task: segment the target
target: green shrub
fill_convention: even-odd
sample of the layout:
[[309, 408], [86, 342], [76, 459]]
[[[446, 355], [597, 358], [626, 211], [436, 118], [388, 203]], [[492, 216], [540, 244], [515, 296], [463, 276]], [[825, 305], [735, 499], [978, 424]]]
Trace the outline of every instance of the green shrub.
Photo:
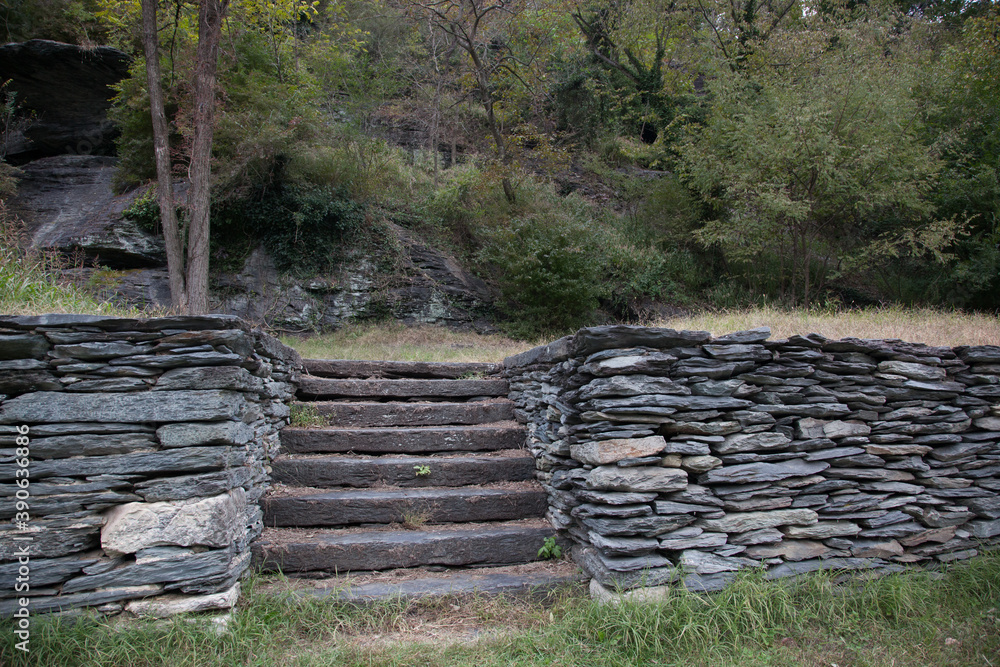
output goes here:
[[285, 186], [265, 191], [255, 196], [223, 203], [213, 215], [215, 255], [225, 249], [242, 248], [247, 252], [260, 243], [269, 252], [278, 270], [299, 276], [315, 275], [330, 270], [343, 255], [343, 250], [361, 237], [364, 230], [365, 216], [363, 207], [348, 197], [346, 192], [323, 187]]
[[555, 217], [549, 218], [514, 218], [509, 224], [492, 232], [480, 254], [480, 259], [496, 266], [495, 276], [504, 299], [503, 311], [514, 320], [510, 328], [512, 334], [519, 335], [562, 331], [584, 325], [599, 304], [598, 300], [604, 293], [597, 249], [591, 242], [592, 230], [579, 221]]

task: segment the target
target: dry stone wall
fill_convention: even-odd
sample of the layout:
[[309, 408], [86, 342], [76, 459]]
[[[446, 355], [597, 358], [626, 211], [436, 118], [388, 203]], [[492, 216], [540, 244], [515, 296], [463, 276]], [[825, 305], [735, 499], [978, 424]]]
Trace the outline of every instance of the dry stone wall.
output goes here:
[[1000, 537], [1000, 346], [941, 348], [890, 340], [829, 340], [815, 334], [772, 341], [766, 328], [712, 338], [710, 333], [624, 326], [590, 328], [504, 361], [519, 419], [527, 424], [540, 479], [549, 493], [549, 519], [574, 540], [574, 559], [593, 576], [597, 591], [682, 585], [699, 591], [720, 589], [743, 568], [765, 567], [770, 579], [822, 569], [901, 568], [908, 563], [943, 563], [968, 558]]
[[[29, 612], [36, 613], [91, 606], [110, 613], [125, 610], [156, 615], [232, 605], [250, 558], [249, 544], [263, 529], [258, 501], [267, 483], [268, 461], [278, 452], [278, 429], [287, 422], [294, 377], [302, 365], [296, 352], [230, 316], [174, 317], [140, 320], [71, 315], [33, 317], [0, 317], [0, 534], [0, 617], [15, 613], [23, 596], [30, 596]], [[18, 497], [28, 506], [19, 516]]]

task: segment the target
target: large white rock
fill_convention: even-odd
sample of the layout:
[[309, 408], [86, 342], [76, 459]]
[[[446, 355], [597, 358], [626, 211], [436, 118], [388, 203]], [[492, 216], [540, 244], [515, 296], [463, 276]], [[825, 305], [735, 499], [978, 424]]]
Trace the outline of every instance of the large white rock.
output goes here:
[[130, 602], [126, 607], [127, 611], [139, 616], [147, 616], [159, 618], [166, 618], [177, 614], [222, 609], [229, 609], [235, 606], [240, 593], [240, 583], [236, 582], [231, 588], [222, 592], [203, 595], [164, 595], [149, 599]]
[[246, 504], [245, 491], [240, 487], [225, 494], [203, 499], [147, 503], [137, 502], [125, 504], [112, 509], [106, 515], [106, 521], [101, 533], [101, 547], [110, 555], [134, 553], [141, 549], [160, 546], [197, 546], [222, 547], [231, 543], [242, 522]]
[[611, 439], [600, 441], [593, 441], [571, 446], [570, 451], [573, 458], [583, 463], [597, 466], [613, 463], [628, 458], [638, 458], [656, 455], [662, 452], [666, 447], [666, 442], [663, 436], [656, 435], [640, 438], [631, 438]]

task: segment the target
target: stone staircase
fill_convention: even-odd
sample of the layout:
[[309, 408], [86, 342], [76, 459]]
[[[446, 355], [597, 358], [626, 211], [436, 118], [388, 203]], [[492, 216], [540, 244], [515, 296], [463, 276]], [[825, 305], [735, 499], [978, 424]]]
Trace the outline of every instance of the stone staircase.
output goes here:
[[525, 430], [513, 420], [513, 404], [506, 398], [508, 387], [496, 364], [307, 360], [293, 410], [304, 411], [329, 426], [287, 427], [281, 432], [282, 453], [272, 464], [273, 487], [263, 501], [265, 530], [255, 546], [255, 560], [263, 570], [278, 570], [295, 579], [324, 579], [310, 593], [355, 599], [470, 592], [493, 593], [545, 589], [580, 578], [571, 563], [538, 562], [537, 551], [556, 532], [544, 516], [547, 506], [545, 492], [535, 479], [534, 459], [524, 447]]

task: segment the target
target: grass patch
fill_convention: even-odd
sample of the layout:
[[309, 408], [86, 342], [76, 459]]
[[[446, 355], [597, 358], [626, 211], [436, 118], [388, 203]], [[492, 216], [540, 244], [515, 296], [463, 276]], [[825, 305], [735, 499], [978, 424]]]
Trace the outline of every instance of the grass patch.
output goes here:
[[23, 232], [23, 223], [7, 211], [4, 202], [0, 199], [0, 313], [7, 315], [33, 315], [53, 313], [64, 313], [102, 315], [125, 317], [148, 317], [165, 314], [159, 311], [122, 307], [95, 297], [83, 288], [60, 281], [59, 270], [63, 268], [63, 259], [56, 253], [21, 248], [18, 242]]
[[293, 403], [290, 407], [290, 426], [302, 428], [321, 428], [330, 426], [329, 419], [320, 413], [315, 405], [304, 403]]
[[[695, 330], [707, 330], [717, 335], [763, 326], [772, 327], [772, 339], [815, 332], [834, 339], [850, 337], [884, 339], [894, 338], [937, 346], [980, 345], [995, 344], [1000, 340], [1000, 318], [995, 315], [942, 310], [889, 307], [858, 310], [788, 310], [767, 306], [745, 309], [703, 312], [649, 322], [648, 326]], [[482, 335], [429, 326], [410, 327], [397, 323], [367, 323], [349, 325], [333, 333], [310, 337], [283, 337], [282, 341], [298, 350], [303, 357], [321, 359], [390, 360], [419, 361], [496, 362], [551, 340], [520, 341], [500, 335]]]
[[1000, 553], [992, 552], [950, 567], [942, 579], [920, 571], [867, 579], [855, 574], [839, 586], [831, 573], [815, 573], [794, 582], [767, 582], [757, 573], [747, 573], [720, 594], [701, 595], [678, 591], [659, 604], [604, 606], [566, 593], [545, 601], [490, 599], [443, 599], [421, 602], [390, 601], [361, 607], [267, 593], [260, 579], [248, 581], [243, 599], [229, 622], [229, 632], [219, 633], [204, 615], [160, 621], [61, 617], [32, 619], [30, 662], [19, 658], [7, 620], [0, 631], [0, 665], [186, 666], [263, 665], [317, 666], [430, 665], [483, 667], [553, 665], [867, 665], [996, 665], [1000, 654]]
[[305, 358], [328, 359], [469, 362], [498, 362], [542, 342], [524, 342], [498, 335], [482, 335], [471, 332], [454, 331], [443, 327], [423, 326], [409, 327], [399, 323], [363, 323], [347, 325], [335, 332], [311, 337], [283, 337], [282, 342], [294, 348]]
[[896, 339], [935, 346], [981, 345], [996, 344], [1000, 339], [1000, 318], [995, 314], [969, 313], [956, 310], [943, 310], [900, 307], [896, 306], [853, 310], [789, 310], [767, 306], [699, 313], [659, 320], [650, 325], [678, 329], [707, 330], [717, 335], [768, 325], [772, 330], [772, 338], [783, 338], [793, 334], [819, 333], [831, 339], [847, 338]]

